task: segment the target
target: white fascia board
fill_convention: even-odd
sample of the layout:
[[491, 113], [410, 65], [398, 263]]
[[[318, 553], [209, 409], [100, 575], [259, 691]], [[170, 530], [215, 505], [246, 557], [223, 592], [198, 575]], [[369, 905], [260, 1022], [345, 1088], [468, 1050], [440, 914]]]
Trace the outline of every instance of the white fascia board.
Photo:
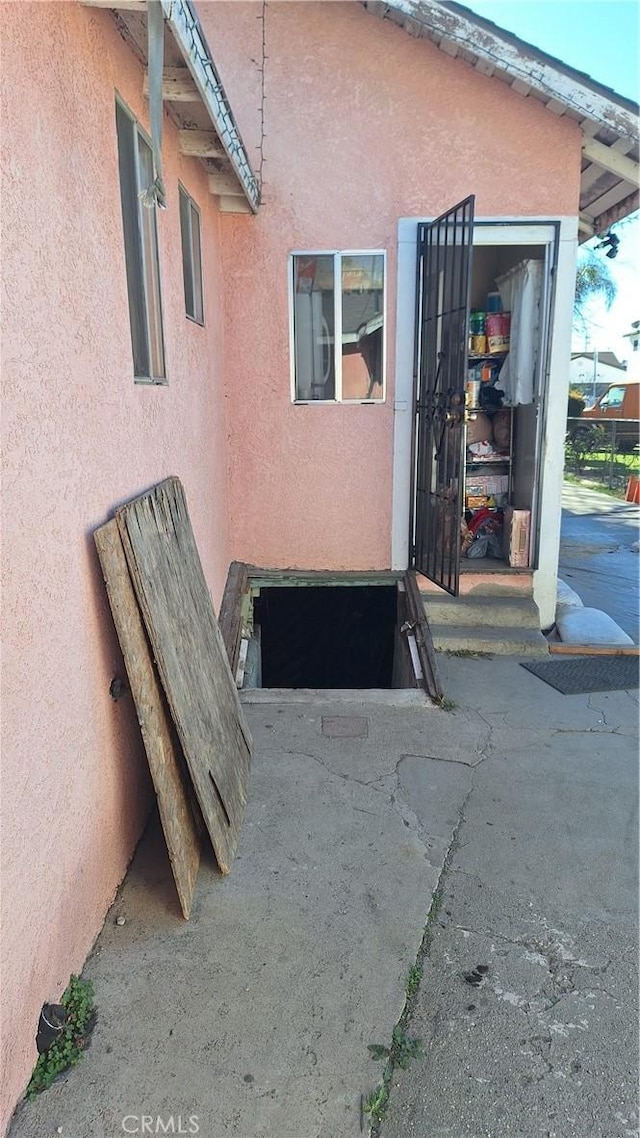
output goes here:
[[160, 0], [165, 17], [195, 83], [209, 115], [252, 211], [257, 212], [260, 202], [260, 190], [257, 179], [251, 167], [243, 141], [236, 125], [209, 49], [192, 5], [186, 0]]
[[541, 53], [529, 54], [526, 42], [517, 43], [478, 23], [471, 14], [467, 16], [433, 0], [395, 0], [387, 5], [446, 41], [466, 50], [515, 80], [521, 80], [538, 93], [562, 103], [567, 109], [614, 131], [622, 137], [634, 139], [638, 137], [638, 113], [620, 104], [631, 102], [621, 97], [619, 101], [581, 81], [580, 76], [569, 68], [565, 69]]

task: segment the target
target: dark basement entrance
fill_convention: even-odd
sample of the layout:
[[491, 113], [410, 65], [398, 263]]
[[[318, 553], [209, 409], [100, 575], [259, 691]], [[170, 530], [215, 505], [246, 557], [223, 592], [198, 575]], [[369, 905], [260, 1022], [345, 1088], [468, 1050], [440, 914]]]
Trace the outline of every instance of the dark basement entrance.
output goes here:
[[430, 640], [422, 603], [412, 574], [379, 573], [372, 575], [310, 573], [262, 570], [236, 564], [231, 569], [220, 614], [220, 624], [238, 689], [372, 689], [425, 688], [432, 694], [432, 673], [425, 645]]
[[352, 689], [393, 687], [394, 646], [397, 617], [397, 592], [394, 586], [364, 586], [358, 587], [321, 586], [302, 588], [266, 588], [254, 604], [254, 630], [258, 628], [261, 648], [261, 686], [267, 688], [341, 688]]

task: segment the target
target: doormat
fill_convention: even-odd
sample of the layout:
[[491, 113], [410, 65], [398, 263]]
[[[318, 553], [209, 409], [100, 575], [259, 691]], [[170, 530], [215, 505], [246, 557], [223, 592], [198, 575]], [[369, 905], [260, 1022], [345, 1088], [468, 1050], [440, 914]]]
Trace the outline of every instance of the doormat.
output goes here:
[[639, 657], [626, 655], [613, 657], [609, 656], [587, 656], [560, 660], [521, 662], [521, 666], [563, 694], [576, 694], [635, 689], [639, 687]]

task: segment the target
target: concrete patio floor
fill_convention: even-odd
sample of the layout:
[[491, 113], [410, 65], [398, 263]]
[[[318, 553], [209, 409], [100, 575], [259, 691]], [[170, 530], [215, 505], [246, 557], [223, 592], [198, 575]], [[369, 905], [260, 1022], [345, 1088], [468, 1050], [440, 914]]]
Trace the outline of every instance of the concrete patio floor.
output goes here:
[[[370, 1057], [368, 1044], [387, 1044], [405, 1004], [405, 983], [420, 950], [429, 910], [446, 858], [477, 787], [490, 776], [504, 791], [506, 805], [494, 807], [493, 824], [518, 801], [517, 844], [509, 843], [511, 877], [528, 897], [534, 881], [537, 896], [552, 882], [554, 913], [570, 895], [572, 874], [587, 892], [593, 842], [607, 849], [608, 835], [598, 834], [598, 816], [611, 826], [611, 811], [633, 795], [637, 702], [635, 694], [563, 697], [509, 659], [477, 660], [443, 659], [446, 688], [459, 705], [448, 712], [424, 702], [417, 693], [250, 693], [245, 706], [256, 743], [248, 807], [235, 865], [227, 878], [220, 878], [211, 859], [201, 867], [191, 921], [180, 918], [162, 837], [155, 823], [148, 829], [84, 972], [95, 984], [99, 1020], [84, 1061], [35, 1101], [18, 1107], [10, 1138], [120, 1138], [127, 1133], [196, 1133], [206, 1138], [351, 1138], [369, 1129], [361, 1104], [380, 1079], [384, 1064]], [[420, 1065], [406, 1072], [390, 1134], [403, 1133], [403, 1117], [427, 1076]], [[603, 813], [605, 774], [593, 774], [607, 747], [613, 768]], [[416, 1106], [410, 1132], [431, 1138], [431, 1132]], [[482, 817], [480, 857], [496, 833]], [[546, 786], [527, 812], [527, 786]], [[496, 876], [498, 898], [506, 869], [502, 851]], [[597, 874], [615, 866], [617, 844], [607, 862], [598, 861]], [[439, 1134], [473, 1133], [444, 1122]], [[580, 784], [585, 755], [589, 755], [587, 787]], [[572, 793], [568, 793], [566, 755], [571, 755]], [[547, 834], [566, 833], [567, 838], [548, 846]], [[554, 772], [561, 771], [563, 791], [558, 795]], [[156, 1129], [141, 1129], [146, 1118]]]

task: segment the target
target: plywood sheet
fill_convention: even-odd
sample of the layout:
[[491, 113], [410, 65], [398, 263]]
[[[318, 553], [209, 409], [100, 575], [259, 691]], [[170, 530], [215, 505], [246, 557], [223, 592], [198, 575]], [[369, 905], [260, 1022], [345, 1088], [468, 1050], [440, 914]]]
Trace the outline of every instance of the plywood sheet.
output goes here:
[[128, 568], [117, 523], [115, 519], [95, 531], [94, 538], [104, 577], [108, 596], [146, 751], [173, 874], [183, 915], [187, 920], [190, 914], [200, 859], [199, 843], [190, 801], [190, 792], [180, 744], [171, 720], [161, 684], [156, 671]]
[[222, 874], [228, 872], [234, 859], [246, 804], [251, 754], [251, 739], [229, 664], [200, 561], [181, 483], [177, 478], [170, 478], [117, 511], [117, 520], [131, 576], [156, 663], [208, 833]]

